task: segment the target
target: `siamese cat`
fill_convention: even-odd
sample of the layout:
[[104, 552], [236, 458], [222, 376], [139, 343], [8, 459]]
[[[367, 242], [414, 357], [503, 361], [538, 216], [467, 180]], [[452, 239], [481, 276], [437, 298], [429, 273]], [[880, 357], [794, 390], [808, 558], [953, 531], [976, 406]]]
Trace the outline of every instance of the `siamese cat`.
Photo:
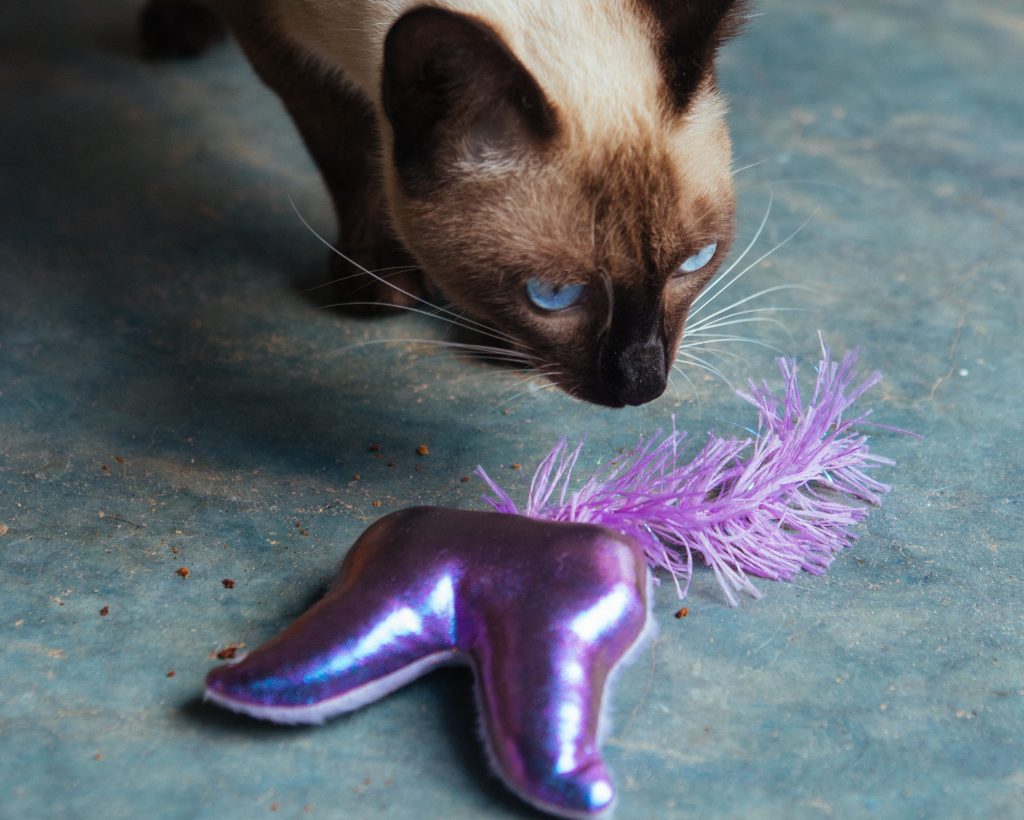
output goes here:
[[739, 27], [741, 0], [206, 0], [150, 0], [141, 20], [145, 46], [154, 57], [199, 52], [230, 30], [263, 80], [281, 97], [327, 183], [339, 222], [338, 248], [349, 258], [333, 257], [333, 273], [351, 301], [412, 306], [423, 293], [422, 275], [460, 310], [475, 318], [573, 397], [609, 407], [644, 404], [664, 393], [690, 305], [722, 264], [733, 238], [735, 204], [731, 170], [731, 145], [713, 66], [717, 49]]

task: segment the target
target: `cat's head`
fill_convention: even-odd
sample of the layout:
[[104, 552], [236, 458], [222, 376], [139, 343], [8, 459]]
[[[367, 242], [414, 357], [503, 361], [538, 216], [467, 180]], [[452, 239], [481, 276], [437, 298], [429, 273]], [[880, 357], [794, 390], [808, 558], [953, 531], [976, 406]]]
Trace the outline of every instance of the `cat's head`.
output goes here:
[[550, 14], [528, 21], [485, 20], [427, 6], [408, 13], [393, 26], [386, 39], [383, 84], [387, 181], [396, 227], [429, 276], [452, 302], [512, 339], [541, 371], [572, 396], [607, 406], [638, 405], [663, 393], [691, 304], [722, 263], [733, 238], [735, 205], [731, 171], [731, 146], [713, 70], [714, 54], [737, 14], [735, 1], [678, 3], [667, 0], [624, 0], [620, 3], [540, 3]]

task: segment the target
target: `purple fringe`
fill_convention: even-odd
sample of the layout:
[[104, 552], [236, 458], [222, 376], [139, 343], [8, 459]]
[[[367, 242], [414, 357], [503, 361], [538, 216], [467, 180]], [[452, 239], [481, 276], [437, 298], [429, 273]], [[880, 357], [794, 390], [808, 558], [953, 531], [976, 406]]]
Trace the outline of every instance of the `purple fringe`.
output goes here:
[[867, 505], [878, 506], [890, 488], [868, 475], [874, 466], [894, 462], [869, 453], [866, 435], [854, 428], [866, 426], [870, 409], [847, 419], [848, 409], [882, 378], [879, 372], [857, 383], [855, 351], [834, 362], [825, 344], [811, 399], [805, 404], [798, 387], [796, 360], [778, 360], [785, 387], [781, 400], [765, 385], [749, 384], [749, 391], [738, 394], [759, 410], [759, 427], [755, 438], [731, 439], [710, 434], [702, 450], [690, 461], [681, 465], [679, 453], [686, 434], [674, 430], [660, 441], [660, 433], [602, 468], [577, 489], [571, 490], [571, 478], [583, 445], [570, 448], [564, 437], [537, 467], [523, 511], [481, 467], [476, 470], [494, 495], [483, 498], [495, 511], [547, 520], [596, 523], [636, 539], [643, 545], [651, 566], [668, 569], [682, 598], [690, 587], [695, 552], [712, 568], [730, 605], [737, 605], [733, 592], [742, 590], [757, 598], [760, 594], [748, 576], [790, 581], [801, 571], [824, 574], [836, 553], [857, 539], [851, 528], [867, 516]]

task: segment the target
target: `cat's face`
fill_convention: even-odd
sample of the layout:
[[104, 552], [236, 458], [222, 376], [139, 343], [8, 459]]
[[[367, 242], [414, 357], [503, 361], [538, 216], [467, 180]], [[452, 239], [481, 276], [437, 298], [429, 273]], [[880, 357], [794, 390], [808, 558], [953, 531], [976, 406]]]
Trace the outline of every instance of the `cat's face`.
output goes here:
[[[444, 12], [420, 10], [399, 21], [389, 38], [384, 97], [393, 134], [392, 210], [402, 236], [435, 284], [456, 304], [507, 337], [542, 372], [573, 397], [608, 406], [640, 405], [663, 393], [691, 304], [722, 263], [733, 238], [734, 208], [729, 137], [709, 64], [680, 101], [655, 64], [655, 82], [637, 89], [638, 100], [617, 121], [614, 112], [585, 112], [554, 96], [522, 65], [493, 31], [477, 21]], [[448, 44], [440, 53], [433, 46], [440, 41]]]

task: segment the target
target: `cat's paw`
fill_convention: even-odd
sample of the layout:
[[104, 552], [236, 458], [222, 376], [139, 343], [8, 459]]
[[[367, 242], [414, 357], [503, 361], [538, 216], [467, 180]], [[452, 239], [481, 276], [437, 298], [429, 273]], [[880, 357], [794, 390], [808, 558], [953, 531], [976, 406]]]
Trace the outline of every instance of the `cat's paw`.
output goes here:
[[139, 28], [144, 56], [150, 59], [167, 59], [196, 56], [205, 52], [226, 38], [226, 28], [218, 16], [204, 5], [190, 0], [149, 0], [140, 15]]

